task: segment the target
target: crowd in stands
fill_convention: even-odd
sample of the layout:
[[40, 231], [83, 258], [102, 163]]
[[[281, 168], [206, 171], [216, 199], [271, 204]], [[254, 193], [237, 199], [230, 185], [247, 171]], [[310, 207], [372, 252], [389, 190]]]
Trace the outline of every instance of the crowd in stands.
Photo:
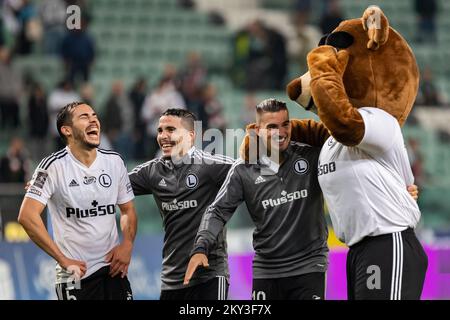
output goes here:
[[[181, 65], [167, 64], [159, 79], [154, 83], [148, 83], [148, 74], [137, 75], [133, 84], [127, 87], [121, 78], [111, 80], [108, 98], [99, 105], [95, 105], [95, 92], [92, 82], [92, 68], [98, 58], [95, 41], [89, 30], [89, 24], [93, 18], [89, 12], [90, 0], [2, 0], [1, 5], [0, 30], [0, 131], [17, 130], [24, 139], [13, 138], [1, 161], [0, 182], [24, 179], [29, 171], [24, 169], [30, 159], [35, 161], [63, 147], [55, 126], [57, 111], [67, 103], [81, 100], [93, 105], [99, 112], [103, 127], [102, 147], [119, 151], [126, 159], [141, 160], [157, 156], [156, 129], [159, 116], [169, 107], [187, 108], [193, 112], [202, 123], [203, 129], [214, 128], [224, 131], [228, 126], [223, 105], [219, 99], [217, 89], [210, 81], [210, 71], [199, 53], [192, 50]], [[284, 90], [289, 74], [289, 68], [293, 57], [289, 56], [287, 40], [282, 32], [258, 19], [249, 22], [232, 36], [232, 64], [229, 69], [229, 75], [236, 88], [247, 92], [240, 117], [242, 125], [253, 120], [253, 107], [258, 103], [254, 93], [260, 90]], [[305, 69], [306, 53], [317, 45], [316, 36], [310, 37], [311, 27], [318, 35], [332, 31], [345, 17], [338, 0], [323, 0], [320, 17], [316, 22], [311, 19], [312, 0], [292, 0], [292, 14], [302, 48], [295, 60]], [[31, 75], [21, 74], [12, 61], [16, 57], [35, 54], [37, 44], [41, 53], [60, 60], [65, 71], [64, 76], [55, 88], [46, 88]], [[435, 0], [412, 0], [417, 13], [419, 30], [417, 42], [435, 42], [437, 5]], [[423, 68], [417, 104], [438, 106], [447, 104], [446, 99], [440, 93], [429, 68]], [[81, 29], [68, 30], [66, 26], [67, 8], [70, 4], [82, 7], [83, 15]], [[191, 11], [194, 5], [192, 1], [179, 1], [183, 6]]]

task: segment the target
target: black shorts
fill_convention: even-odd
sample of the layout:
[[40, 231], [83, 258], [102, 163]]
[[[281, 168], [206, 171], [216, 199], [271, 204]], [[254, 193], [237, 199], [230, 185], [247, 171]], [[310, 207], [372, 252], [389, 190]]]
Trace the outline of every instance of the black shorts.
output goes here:
[[353, 246], [351, 246], [347, 256], [347, 288], [349, 300], [361, 299], [366, 300], [372, 299], [389, 300], [413, 300], [420, 299], [427, 269], [428, 260], [423, 248], [412, 229], [407, 229], [404, 231], [372, 237], [367, 237]]
[[297, 276], [272, 279], [253, 279], [253, 283], [252, 300], [320, 300], [325, 298], [325, 272], [315, 272], [313, 273], [309, 273]]
[[229, 284], [224, 276], [217, 276], [203, 283], [189, 287], [180, 289], [168, 290], [162, 290], [161, 293], [160, 300], [227, 300], [228, 294]]
[[56, 285], [56, 293], [59, 300], [133, 300], [132, 291], [127, 277], [121, 278], [121, 274], [117, 275], [113, 278], [109, 275], [110, 267], [106, 266], [101, 268], [85, 279], [82, 279], [78, 286], [71, 283], [62, 283]]

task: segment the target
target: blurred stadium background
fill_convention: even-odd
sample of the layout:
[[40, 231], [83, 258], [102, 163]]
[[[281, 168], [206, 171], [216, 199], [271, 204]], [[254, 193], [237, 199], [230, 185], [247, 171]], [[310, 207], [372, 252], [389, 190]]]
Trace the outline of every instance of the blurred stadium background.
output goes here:
[[[450, 1], [444, 0], [339, 0], [27, 0], [0, 0], [0, 250], [0, 299], [56, 299], [53, 288], [54, 262], [34, 245], [16, 222], [19, 207], [23, 197], [23, 186], [41, 158], [59, 148], [55, 128], [55, 112], [68, 101], [83, 99], [91, 104], [101, 116], [104, 138], [102, 145], [122, 153], [129, 169], [155, 156], [156, 148], [152, 134], [152, 122], [161, 111], [159, 104], [184, 104], [202, 120], [204, 128], [243, 128], [253, 118], [252, 107], [262, 99], [273, 97], [287, 101], [292, 117], [308, 118], [314, 116], [290, 102], [284, 92], [286, 82], [306, 71], [305, 56], [326, 30], [332, 30], [340, 20], [360, 17], [368, 4], [380, 5], [392, 24], [411, 44], [421, 70], [420, 92], [414, 110], [403, 129], [412, 167], [419, 187], [422, 219], [417, 232], [427, 249], [430, 260], [423, 299], [450, 299]], [[161, 259], [162, 225], [153, 197], [136, 197], [139, 225], [134, 258], [129, 275], [136, 299], [155, 299], [159, 297], [159, 275]], [[230, 222], [228, 235], [231, 276], [230, 299], [249, 299], [251, 286], [252, 225], [244, 207], [240, 207]], [[330, 224], [331, 258], [327, 289], [328, 299], [345, 299], [345, 247], [335, 238]], [[69, 31], [66, 26], [75, 11], [66, 12], [69, 5], [77, 5], [81, 9], [82, 31]], [[227, 153], [233, 156], [240, 141], [226, 141]]]

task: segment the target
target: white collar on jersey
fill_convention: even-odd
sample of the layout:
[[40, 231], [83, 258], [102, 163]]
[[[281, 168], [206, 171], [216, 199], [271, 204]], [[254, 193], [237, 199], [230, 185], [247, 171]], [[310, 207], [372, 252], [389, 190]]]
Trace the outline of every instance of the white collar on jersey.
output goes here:
[[[268, 157], [265, 155], [263, 155], [260, 159], [260, 163], [266, 168], [264, 168], [260, 170], [270, 170], [273, 174], [277, 174], [279, 170], [280, 166], [279, 164], [273, 161]], [[266, 175], [270, 175], [270, 172], [269, 174]]]
[[195, 150], [196, 150], [195, 146], [193, 146], [187, 151], [188, 152], [181, 157], [182, 158], [174, 159], [167, 160], [170, 162], [175, 166], [179, 166], [186, 163], [190, 163], [190, 159], [189, 161], [188, 159], [192, 158], [193, 155]]
[[85, 169], [90, 169], [94, 168], [97, 163], [97, 159], [99, 158], [98, 148], [97, 147], [97, 152], [95, 160], [93, 161], [89, 167], [87, 166], [78, 159], [75, 156], [71, 151], [68, 145], [64, 148], [66, 149], [69, 156], [75, 163]]

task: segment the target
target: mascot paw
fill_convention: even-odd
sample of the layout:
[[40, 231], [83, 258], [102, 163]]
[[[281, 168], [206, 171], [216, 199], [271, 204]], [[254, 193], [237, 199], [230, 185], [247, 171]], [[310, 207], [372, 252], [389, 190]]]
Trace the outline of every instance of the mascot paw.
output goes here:
[[328, 45], [324, 45], [317, 48], [313, 50], [308, 54], [307, 59], [308, 66], [312, 77], [313, 78], [324, 75], [328, 73], [336, 73], [342, 77], [345, 71], [349, 58], [348, 52], [344, 50], [337, 51], [334, 47]]

